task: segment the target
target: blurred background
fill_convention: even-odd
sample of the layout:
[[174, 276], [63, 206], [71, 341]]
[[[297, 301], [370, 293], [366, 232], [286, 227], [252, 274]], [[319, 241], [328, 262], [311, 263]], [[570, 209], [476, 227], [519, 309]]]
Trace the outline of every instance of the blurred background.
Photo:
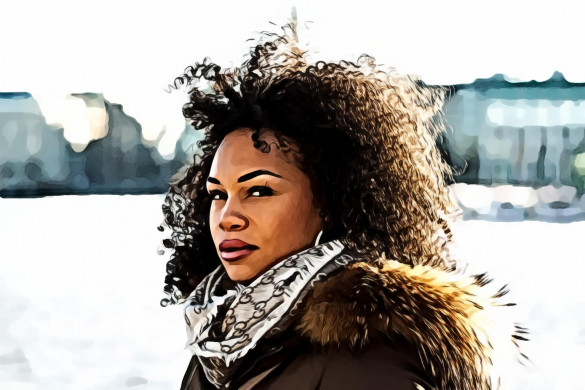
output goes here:
[[449, 93], [444, 109], [448, 130], [437, 142], [444, 156], [457, 173], [451, 187], [462, 211], [462, 220], [453, 227], [459, 257], [469, 272], [490, 272], [495, 290], [507, 282], [511, 289], [509, 300], [519, 303], [507, 313], [531, 329], [530, 341], [522, 346], [532, 363], [508, 367], [506, 389], [581, 389], [579, 363], [585, 360], [585, 299], [579, 288], [585, 269], [582, 241], [585, 231], [585, 55], [580, 50], [585, 6], [576, 1], [480, 1], [342, 2], [224, 2], [216, 5], [193, 1], [160, 2], [122, 2], [24, 1], [0, 4], [0, 198], [0, 387], [10, 389], [114, 389], [132, 387], [151, 389], [177, 389], [189, 359], [181, 307], [160, 308], [167, 255], [160, 243], [164, 236], [156, 228], [162, 221], [161, 205], [170, 178], [191, 162], [200, 134], [184, 121], [180, 108], [187, 100], [184, 90], [170, 93], [168, 85], [189, 65], [207, 56], [226, 67], [240, 64], [253, 39], [263, 30], [276, 32], [296, 13], [300, 40], [316, 58], [327, 60], [354, 59], [366, 52], [399, 73], [415, 74], [428, 84], [446, 86]]

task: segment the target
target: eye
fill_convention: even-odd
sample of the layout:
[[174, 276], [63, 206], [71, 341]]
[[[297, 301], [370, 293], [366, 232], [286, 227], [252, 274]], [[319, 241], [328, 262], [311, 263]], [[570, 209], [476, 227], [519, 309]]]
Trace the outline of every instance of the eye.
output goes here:
[[213, 190], [209, 192], [210, 195], [212, 200], [223, 200], [227, 199], [227, 195], [223, 192], [219, 190]]
[[275, 193], [274, 192], [270, 187], [266, 186], [252, 186], [248, 191], [248, 196], [251, 197], [258, 197], [271, 196]]

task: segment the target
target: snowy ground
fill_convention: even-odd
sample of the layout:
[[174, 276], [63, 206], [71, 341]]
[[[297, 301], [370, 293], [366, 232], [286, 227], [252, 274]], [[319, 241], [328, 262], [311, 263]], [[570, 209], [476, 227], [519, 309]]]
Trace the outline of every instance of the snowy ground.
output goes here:
[[[163, 308], [159, 306], [166, 258], [156, 254], [161, 236], [156, 229], [162, 218], [160, 207], [162, 196], [70, 196], [35, 199], [0, 199], [0, 389], [177, 389], [189, 359], [188, 352], [184, 350], [185, 330], [180, 307]], [[510, 388], [525, 390], [561, 390], [582, 389], [581, 365], [585, 360], [585, 298], [581, 286], [585, 272], [583, 241], [585, 237], [585, 222], [562, 223], [465, 221], [454, 227], [459, 244], [459, 255], [469, 261], [469, 272], [489, 270], [498, 285], [509, 283], [511, 290], [509, 298], [519, 304], [514, 310], [515, 319], [530, 327], [532, 341], [524, 344], [524, 351], [533, 359], [530, 367], [510, 367], [513, 378]]]

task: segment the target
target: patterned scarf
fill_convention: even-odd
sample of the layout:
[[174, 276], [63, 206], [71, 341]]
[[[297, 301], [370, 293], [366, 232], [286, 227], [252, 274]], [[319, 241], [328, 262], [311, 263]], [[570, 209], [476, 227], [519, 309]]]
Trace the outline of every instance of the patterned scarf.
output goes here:
[[293, 255], [275, 265], [247, 286], [232, 282], [222, 265], [205, 277], [188, 298], [185, 304], [185, 318], [187, 325], [188, 341], [187, 346], [200, 361], [208, 380], [218, 388], [228, 387], [239, 362], [258, 342], [262, 337], [271, 337], [285, 331], [298, 308], [302, 299], [312, 288], [315, 282], [323, 279], [336, 270], [346, 265], [355, 259], [344, 251], [344, 246], [336, 239]]

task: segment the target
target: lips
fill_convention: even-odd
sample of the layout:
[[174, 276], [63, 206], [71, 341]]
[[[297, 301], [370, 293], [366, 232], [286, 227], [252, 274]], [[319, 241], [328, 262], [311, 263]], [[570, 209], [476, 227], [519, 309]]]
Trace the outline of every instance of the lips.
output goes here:
[[219, 248], [222, 258], [227, 261], [235, 261], [244, 258], [255, 250], [259, 249], [257, 246], [249, 244], [244, 241], [236, 239], [230, 240], [224, 240], [219, 244]]

